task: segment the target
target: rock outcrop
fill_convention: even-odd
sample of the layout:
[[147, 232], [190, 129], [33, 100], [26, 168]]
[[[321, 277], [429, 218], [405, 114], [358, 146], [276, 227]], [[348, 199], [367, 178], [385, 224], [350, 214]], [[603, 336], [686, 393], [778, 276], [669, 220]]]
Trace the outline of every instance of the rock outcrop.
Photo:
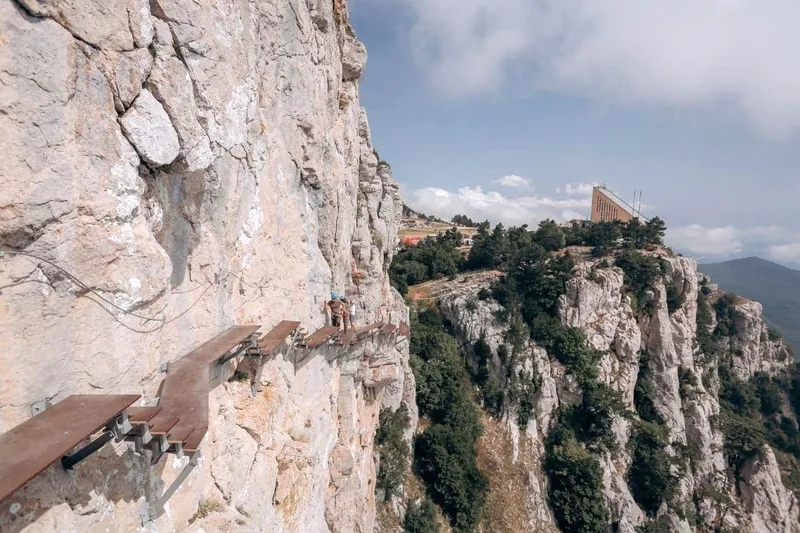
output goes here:
[[[405, 305], [388, 283], [387, 269], [393, 255], [402, 205], [391, 171], [372, 146], [366, 115], [358, 100], [358, 84], [367, 56], [353, 33], [344, 1], [224, 0], [220, 2], [53, 0], [8, 0], [0, 4], [0, 147], [4, 160], [0, 173], [0, 246], [15, 253], [0, 258], [0, 433], [28, 419], [32, 403], [79, 393], [134, 393], [156, 397], [164, 365], [234, 324], [261, 324], [266, 331], [282, 319], [301, 320], [308, 330], [324, 324], [323, 305], [333, 290], [354, 298], [361, 325], [378, 317], [406, 319]], [[380, 406], [415, 405], [406, 344], [371, 343], [340, 354], [320, 354], [296, 366], [283, 355], [268, 362], [254, 390], [246, 381], [229, 381], [235, 362], [222, 369], [211, 397], [211, 427], [203, 445], [203, 459], [153, 526], [160, 531], [190, 530], [331, 531], [372, 531], [374, 518], [373, 438]], [[52, 467], [0, 505], [0, 530], [135, 531], [144, 502], [158, 496], [184, 464], [170, 458], [151, 469], [146, 459], [123, 446], [105, 448], [69, 474]]]
[[[559, 303], [559, 315], [563, 324], [581, 329], [590, 347], [600, 351], [599, 380], [622, 394], [627, 410], [635, 413], [634, 392], [643, 370], [641, 354], [646, 353], [654, 404], [668, 431], [669, 453], [675, 459], [678, 484], [673, 506], [662, 505], [658, 515], [672, 531], [699, 531], [698, 523], [715, 524], [736, 531], [795, 533], [800, 530], [800, 510], [796, 496], [783, 485], [781, 471], [772, 451], [767, 445], [758, 457], [750, 459], [733, 477], [723, 452], [723, 434], [720, 428], [719, 379], [717, 369], [699, 347], [697, 325], [698, 295], [701, 285], [695, 261], [661, 252], [665, 274], [648, 293], [648, 312], [634, 312], [622, 269], [602, 264], [607, 260], [580, 259]], [[501, 308], [495, 301], [475, 298], [480, 288], [489, 287], [495, 276], [465, 275], [471, 280], [457, 279], [442, 298], [441, 309], [452, 324], [468, 358], [472, 355], [468, 347], [482, 338], [493, 351], [488, 370], [498, 377], [526, 371], [540, 379], [533, 416], [525, 429], [520, 428], [516, 416], [517, 405], [507, 405], [503, 419], [517, 451], [524, 449], [531, 456], [517, 459], [530, 466], [527, 497], [540, 512], [529, 515], [530, 530], [548, 531], [557, 529], [548, 509], [546, 479], [539, 467], [545, 451], [545, 440], [558, 407], [579, 404], [581, 390], [562, 365], [537, 345], [527, 339], [513, 369], [506, 369], [498, 356], [502, 346], [509, 344], [509, 325], [495, 317]], [[770, 338], [758, 303], [739, 299], [732, 308], [735, 331], [723, 347], [735, 376], [745, 380], [760, 371], [773, 376], [793, 362], [785, 344]], [[632, 460], [628, 444], [633, 430], [630, 418], [616, 417], [613, 428], [619, 445], [618, 452], [597, 455], [604, 472], [605, 499], [616, 531], [632, 533], [647, 522], [647, 515], [631, 494], [626, 476]], [[671, 309], [668, 300], [668, 286], [681, 304]], [[711, 291], [710, 299], [723, 297], [719, 291]], [[694, 375], [691, 385], [683, 381]]]

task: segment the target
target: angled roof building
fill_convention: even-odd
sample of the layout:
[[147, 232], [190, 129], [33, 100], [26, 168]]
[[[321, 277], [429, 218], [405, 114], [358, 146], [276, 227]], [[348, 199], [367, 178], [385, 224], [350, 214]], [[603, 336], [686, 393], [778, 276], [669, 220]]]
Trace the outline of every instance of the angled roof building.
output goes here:
[[647, 220], [639, 211], [627, 203], [605, 186], [603, 185], [593, 187], [592, 202], [590, 220], [594, 222], [612, 221], [617, 220], [623, 222], [628, 222], [633, 218], [637, 218]]

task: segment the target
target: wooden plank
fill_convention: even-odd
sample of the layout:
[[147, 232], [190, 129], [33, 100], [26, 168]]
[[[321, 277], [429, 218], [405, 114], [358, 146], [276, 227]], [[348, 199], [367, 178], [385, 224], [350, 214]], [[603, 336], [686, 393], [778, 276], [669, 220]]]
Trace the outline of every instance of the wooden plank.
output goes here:
[[402, 336], [408, 336], [410, 333], [410, 329], [408, 325], [404, 322], [400, 322], [398, 330], [398, 334]]
[[351, 345], [355, 343], [356, 339], [356, 332], [351, 329], [341, 335], [339, 340], [340, 344], [345, 345]]
[[192, 453], [196, 452], [200, 445], [208, 429], [207, 427], [197, 427], [190, 435], [185, 442], [183, 446], [184, 452], [188, 453]]
[[141, 424], [149, 422], [154, 417], [162, 410], [162, 407], [131, 407], [126, 410], [131, 424]]
[[167, 435], [172, 428], [177, 425], [179, 421], [178, 417], [166, 412], [161, 412], [149, 422], [150, 426], [150, 433], [154, 435]]
[[375, 322], [356, 329], [358, 335], [362, 335], [368, 333], [384, 326], [384, 323], [380, 322]]
[[261, 327], [257, 325], [249, 325], [247, 326], [234, 326], [193, 350], [182, 358], [200, 362], [204, 364], [209, 365], [217, 360], [246, 339]]
[[140, 395], [73, 395], [0, 436], [0, 501], [5, 498], [74, 448], [87, 438], [102, 428], [140, 398]]
[[168, 439], [167, 439], [170, 444], [183, 444], [192, 432], [193, 432], [194, 428], [193, 426], [185, 426], [178, 424], [169, 431]]
[[264, 355], [270, 355], [282, 344], [289, 335], [293, 334], [300, 325], [300, 322], [294, 321], [282, 321], [274, 328], [259, 340], [259, 347]]
[[180, 419], [180, 427], [199, 427], [208, 425], [209, 407], [208, 395], [210, 390], [209, 377], [209, 366], [198, 361], [189, 360], [183, 358], [169, 367], [163, 386], [159, 404], [171, 415]]
[[262, 339], [278, 339], [282, 340], [294, 332], [301, 324], [299, 321], [282, 321], [266, 334]]
[[321, 345], [330, 339], [334, 335], [340, 331], [338, 327], [334, 326], [324, 326], [305, 339], [304, 344], [309, 348], [315, 348]]
[[381, 330], [381, 332], [386, 334], [390, 334], [394, 333], [397, 328], [394, 324], [386, 324]]

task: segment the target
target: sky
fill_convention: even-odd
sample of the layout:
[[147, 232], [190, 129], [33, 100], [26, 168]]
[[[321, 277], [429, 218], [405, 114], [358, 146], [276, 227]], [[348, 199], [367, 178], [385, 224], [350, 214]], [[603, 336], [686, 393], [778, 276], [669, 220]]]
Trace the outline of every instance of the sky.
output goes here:
[[368, 51], [368, 65], [361, 82], [361, 102], [367, 110], [374, 143], [382, 159], [390, 163], [407, 205], [419, 211], [448, 219], [458, 213], [507, 225], [536, 224], [547, 217], [560, 221], [589, 216], [591, 185], [603, 183], [628, 202], [641, 190], [644, 215], [661, 217], [668, 224], [667, 244], [706, 263], [754, 254], [800, 269], [800, 31], [800, 3], [795, 0], [472, 0], [349, 0], [350, 20]]

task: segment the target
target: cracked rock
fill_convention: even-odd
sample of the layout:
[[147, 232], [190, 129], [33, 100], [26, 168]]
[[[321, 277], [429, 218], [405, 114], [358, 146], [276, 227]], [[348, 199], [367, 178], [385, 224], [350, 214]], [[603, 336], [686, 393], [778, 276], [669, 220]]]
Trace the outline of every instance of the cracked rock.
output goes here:
[[120, 120], [123, 131], [128, 139], [133, 145], [141, 157], [150, 165], [156, 167], [167, 165], [175, 160], [179, 154], [180, 148], [177, 134], [164, 108], [146, 88], [141, 93], [134, 102], [132, 106]]

